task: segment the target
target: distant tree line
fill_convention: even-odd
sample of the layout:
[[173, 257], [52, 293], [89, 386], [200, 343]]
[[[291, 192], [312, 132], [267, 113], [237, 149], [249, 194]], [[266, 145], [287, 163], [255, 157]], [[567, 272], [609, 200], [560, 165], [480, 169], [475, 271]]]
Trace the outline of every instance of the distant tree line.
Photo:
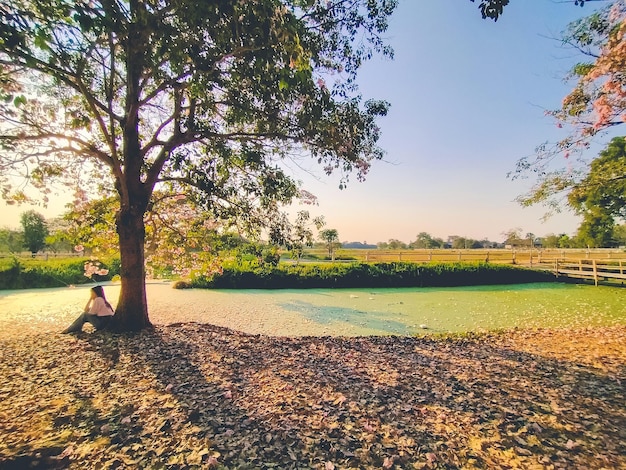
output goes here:
[[380, 242], [375, 245], [357, 242], [345, 242], [341, 245], [345, 248], [355, 248], [391, 250], [416, 249], [478, 249], [501, 248], [527, 248], [531, 247], [538, 248], [613, 248], [626, 246], [626, 224], [614, 225], [608, 230], [604, 227], [583, 222], [574, 236], [563, 233], [557, 234], [551, 233], [538, 237], [531, 233], [523, 234], [522, 230], [518, 228], [504, 232], [502, 241], [493, 241], [486, 238], [478, 240], [473, 238], [455, 235], [450, 235], [445, 239], [433, 236], [426, 232], [420, 232], [413, 241], [407, 243], [397, 239], [391, 239], [386, 242]]
[[[503, 241], [494, 241], [484, 238], [480, 240], [465, 236], [449, 235], [444, 239], [425, 232], [418, 233], [415, 239], [407, 243], [397, 239], [371, 244], [364, 242], [340, 242], [339, 233], [336, 229], [322, 229], [324, 223], [322, 217], [311, 220], [307, 212], [301, 212], [295, 225], [298, 231], [299, 242], [271, 247], [261, 242], [248, 240], [233, 233], [225, 232], [218, 236], [216, 231], [192, 232], [190, 226], [181, 231], [190, 235], [201, 237], [218, 252], [248, 245], [254, 247], [259, 257], [265, 257], [265, 253], [269, 248], [288, 250], [293, 259], [300, 260], [306, 247], [322, 248], [326, 250], [328, 259], [334, 259], [338, 248], [395, 250], [424, 249], [479, 249], [502, 248], [613, 248], [626, 246], [626, 224], [603, 224], [591, 223], [585, 217], [575, 235], [550, 233], [540, 237], [530, 233], [524, 234], [520, 227], [503, 232]], [[53, 253], [73, 253], [78, 245], [90, 254], [111, 255], [115, 250], [111, 247], [106, 252], [101, 251], [105, 245], [103, 241], [108, 235], [103, 225], [102, 213], [111, 215], [112, 211], [99, 211], [99, 215], [91, 215], [83, 220], [72, 209], [62, 217], [47, 220], [40, 214], [31, 210], [21, 214], [21, 229], [0, 228], [0, 253], [18, 253], [27, 251], [34, 255], [42, 251]], [[151, 232], [161, 234], [157, 244], [172, 247], [174, 243], [164, 243], [163, 234], [168, 228], [162, 224], [155, 226]], [[99, 236], [94, 236], [93, 227], [98, 229]], [[318, 232], [316, 242], [313, 231], [316, 227]], [[185, 250], [194, 252], [193, 244]], [[89, 228], [88, 234], [84, 227]]]

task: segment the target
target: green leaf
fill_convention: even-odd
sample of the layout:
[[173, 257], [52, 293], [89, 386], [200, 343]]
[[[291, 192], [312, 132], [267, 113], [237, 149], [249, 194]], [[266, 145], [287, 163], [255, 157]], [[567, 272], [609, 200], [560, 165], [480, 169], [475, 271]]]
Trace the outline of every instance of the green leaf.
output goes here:
[[23, 95], [18, 95], [20, 96], [16, 96], [13, 101], [14, 106], [18, 107], [22, 105], [25, 105], [27, 101], [26, 97]]

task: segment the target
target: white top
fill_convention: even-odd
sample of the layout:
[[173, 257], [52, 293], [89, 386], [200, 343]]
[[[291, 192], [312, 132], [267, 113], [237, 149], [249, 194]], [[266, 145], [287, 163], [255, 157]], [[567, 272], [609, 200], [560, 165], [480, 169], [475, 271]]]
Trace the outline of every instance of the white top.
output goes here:
[[91, 304], [88, 314], [93, 314], [99, 316], [110, 316], [114, 315], [113, 310], [107, 306], [103, 298], [101, 297], [96, 297]]

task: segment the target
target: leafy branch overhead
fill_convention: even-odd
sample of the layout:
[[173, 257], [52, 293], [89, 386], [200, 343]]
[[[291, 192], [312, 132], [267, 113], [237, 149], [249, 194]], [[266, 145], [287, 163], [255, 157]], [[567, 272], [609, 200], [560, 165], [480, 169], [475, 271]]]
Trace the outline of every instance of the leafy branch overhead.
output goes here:
[[[502, 14], [505, 7], [509, 4], [510, 0], [481, 0], [479, 4], [479, 9], [483, 18], [484, 19], [488, 18], [497, 21]], [[585, 1], [594, 1], [592, 0], [573, 0], [574, 6], [584, 6]], [[475, 2], [475, 0], [471, 0], [469, 1]]]

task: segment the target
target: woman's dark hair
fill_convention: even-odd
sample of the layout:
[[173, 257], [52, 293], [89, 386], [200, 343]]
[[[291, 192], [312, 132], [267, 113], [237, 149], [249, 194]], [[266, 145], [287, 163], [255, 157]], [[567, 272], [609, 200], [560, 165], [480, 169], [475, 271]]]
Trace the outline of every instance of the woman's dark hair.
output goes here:
[[97, 297], [101, 297], [109, 309], [113, 310], [113, 308], [110, 303], [106, 299], [103, 287], [99, 285], [95, 286], [90, 289], [95, 293]]

